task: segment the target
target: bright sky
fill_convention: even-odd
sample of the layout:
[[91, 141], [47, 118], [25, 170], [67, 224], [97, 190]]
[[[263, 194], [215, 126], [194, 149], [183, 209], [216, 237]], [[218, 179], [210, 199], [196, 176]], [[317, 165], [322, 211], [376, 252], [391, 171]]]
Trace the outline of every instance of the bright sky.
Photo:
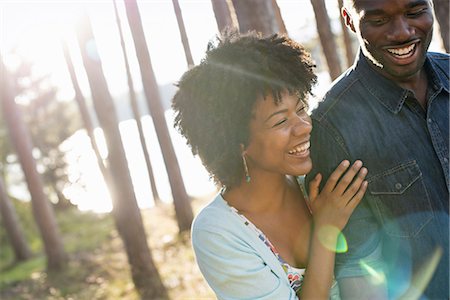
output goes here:
[[[82, 1], [18, 1], [0, 0], [0, 50], [5, 56], [6, 64], [12, 66], [16, 60], [6, 55], [14, 46], [23, 55], [36, 63], [36, 72], [52, 74], [53, 81], [61, 88], [61, 97], [69, 99], [73, 96], [71, 85], [60, 48], [60, 39], [64, 39], [69, 43], [82, 88], [88, 91], [86, 82], [74, 36], [73, 25], [76, 21], [83, 6], [87, 8], [93, 24], [94, 33], [106, 76], [113, 94], [127, 92], [127, 83], [113, 7], [112, 0]], [[144, 0], [138, 2], [154, 70], [159, 83], [175, 82], [187, 68], [171, 0]], [[202, 57], [207, 43], [218, 32], [210, 0], [179, 0], [194, 60], [197, 64]], [[288, 30], [293, 32], [305, 26], [312, 16], [309, 0], [278, 0]], [[125, 31], [126, 44], [133, 73], [139, 75], [139, 68], [134, 55], [133, 44], [126, 21], [126, 17], [122, 1], [118, 1], [119, 12], [121, 16], [122, 26]], [[137, 88], [142, 88], [138, 75], [134, 81]], [[335, 5], [329, 5], [331, 13]], [[306, 34], [303, 38], [310, 38]]]

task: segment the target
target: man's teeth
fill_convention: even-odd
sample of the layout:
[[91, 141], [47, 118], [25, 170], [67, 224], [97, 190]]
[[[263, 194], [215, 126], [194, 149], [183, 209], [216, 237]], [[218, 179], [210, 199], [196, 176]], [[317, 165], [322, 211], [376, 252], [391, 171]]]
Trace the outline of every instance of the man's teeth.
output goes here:
[[396, 55], [401, 56], [408, 54], [414, 50], [415, 46], [415, 44], [413, 44], [407, 47], [403, 48], [387, 49], [387, 51], [391, 53]]
[[310, 142], [306, 142], [308, 143], [305, 143], [296, 147], [288, 152], [290, 153], [288, 154], [292, 154], [301, 153], [307, 151], [310, 147]]

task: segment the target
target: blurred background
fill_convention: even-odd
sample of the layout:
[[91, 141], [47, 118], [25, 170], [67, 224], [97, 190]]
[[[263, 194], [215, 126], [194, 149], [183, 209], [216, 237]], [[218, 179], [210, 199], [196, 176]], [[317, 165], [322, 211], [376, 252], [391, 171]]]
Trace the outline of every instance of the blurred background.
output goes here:
[[[173, 113], [170, 108], [171, 99], [176, 91], [176, 83], [184, 72], [201, 61], [208, 43], [226, 26], [241, 31], [256, 30], [265, 34], [282, 33], [301, 43], [310, 51], [317, 66], [318, 82], [311, 103], [313, 108], [332, 81], [351, 65], [358, 50], [355, 38], [341, 22], [340, 14], [341, 0], [178, 0], [16, 1], [0, 0], [0, 222], [0, 299], [215, 299], [213, 294], [200, 275], [190, 245], [189, 229], [193, 218], [217, 190], [198, 158], [193, 156], [184, 139], [173, 128]], [[449, 52], [449, 1], [435, 0], [435, 29], [430, 51]]]

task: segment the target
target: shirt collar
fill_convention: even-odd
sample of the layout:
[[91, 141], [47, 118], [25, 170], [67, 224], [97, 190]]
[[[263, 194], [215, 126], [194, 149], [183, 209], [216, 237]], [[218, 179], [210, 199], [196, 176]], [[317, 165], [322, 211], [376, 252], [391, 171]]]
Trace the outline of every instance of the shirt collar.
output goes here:
[[[355, 60], [354, 67], [358, 77], [362, 83], [371, 94], [390, 111], [393, 113], [398, 113], [401, 109], [408, 96], [411, 95], [411, 91], [400, 87], [390, 80], [386, 78], [372, 68], [367, 60], [360, 50], [359, 54]], [[436, 72], [439, 68], [436, 67], [434, 62], [427, 57], [425, 62], [425, 66], [428, 76], [429, 82], [429, 86], [436, 90], [440, 90], [445, 89], [448, 93], [448, 82], [440, 80]]]
[[400, 87], [380, 74], [372, 68], [367, 60], [361, 50], [356, 58], [354, 66], [360, 80], [367, 90], [382, 104], [390, 111], [393, 113], [398, 113], [401, 109], [406, 98], [407, 98], [409, 91]]
[[440, 66], [433, 60], [428, 57], [426, 58], [425, 65], [426, 69], [431, 85], [429, 84], [433, 89], [440, 92], [443, 88], [448, 94], [449, 92], [449, 85], [448, 74], [445, 74]]

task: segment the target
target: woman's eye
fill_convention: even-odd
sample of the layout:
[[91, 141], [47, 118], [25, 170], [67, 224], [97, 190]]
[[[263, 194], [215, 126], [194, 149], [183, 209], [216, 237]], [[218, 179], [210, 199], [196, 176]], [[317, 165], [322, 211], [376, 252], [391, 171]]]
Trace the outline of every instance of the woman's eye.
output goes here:
[[279, 121], [272, 126], [275, 127], [280, 125], [284, 123], [285, 121], [286, 123], [286, 119], [283, 119]]
[[297, 109], [297, 113], [298, 115], [302, 114], [306, 112], [307, 108], [306, 106], [303, 106]]

